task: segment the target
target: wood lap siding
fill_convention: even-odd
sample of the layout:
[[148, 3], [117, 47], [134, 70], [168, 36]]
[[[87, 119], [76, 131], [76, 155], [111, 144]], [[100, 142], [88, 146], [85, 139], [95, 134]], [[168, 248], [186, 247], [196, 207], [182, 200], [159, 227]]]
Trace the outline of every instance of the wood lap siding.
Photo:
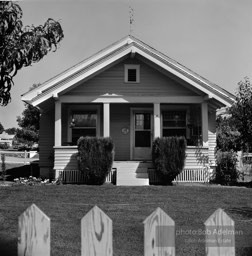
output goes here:
[[57, 170], [78, 170], [78, 166], [77, 155], [78, 152], [77, 147], [69, 147], [65, 146], [67, 147], [61, 147], [55, 148], [55, 158], [54, 169]]
[[[142, 62], [138, 60], [134, 59], [135, 60], [129, 59], [114, 66], [105, 71], [75, 88], [67, 93], [65, 95], [101, 95], [107, 93], [114, 93], [123, 95], [154, 96], [162, 95], [170, 96], [174, 95], [179, 96], [193, 96], [197, 95], [197, 94], [181, 85], [153, 68]], [[140, 64], [140, 83], [124, 83], [124, 64]]]
[[208, 149], [204, 147], [187, 147], [186, 152], [185, 168], [194, 167], [200, 167], [204, 165], [204, 161], [205, 162], [208, 155]]
[[215, 112], [213, 113], [209, 113], [209, 129], [208, 133], [209, 147], [209, 164], [213, 166], [217, 165], [216, 164], [215, 156], [216, 138], [216, 114]]
[[54, 108], [49, 111], [42, 113], [40, 120], [39, 141], [40, 152], [39, 153], [40, 159], [39, 163], [40, 167], [52, 167], [53, 165], [53, 153], [54, 153], [53, 149], [54, 143]]

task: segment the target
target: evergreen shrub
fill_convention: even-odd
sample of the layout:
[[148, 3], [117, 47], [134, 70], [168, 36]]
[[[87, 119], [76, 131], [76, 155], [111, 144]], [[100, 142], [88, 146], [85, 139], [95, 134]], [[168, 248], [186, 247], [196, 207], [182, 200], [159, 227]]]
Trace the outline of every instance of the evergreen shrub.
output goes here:
[[152, 154], [152, 158], [153, 164], [157, 172], [161, 179], [164, 184], [172, 184], [172, 182], [176, 177], [182, 171], [184, 167], [186, 155], [186, 147], [187, 145], [185, 137], [164, 137], [155, 139], [153, 143]]
[[228, 184], [232, 184], [236, 183], [238, 178], [239, 178], [239, 172], [237, 168], [237, 154], [236, 152], [232, 150], [228, 151], [224, 151], [218, 150], [216, 153], [216, 162], [217, 164], [215, 174], [215, 182], [221, 184], [225, 185]]
[[104, 183], [106, 178], [112, 167], [113, 162], [114, 158], [114, 144], [111, 138], [84, 137], [80, 137], [77, 143], [78, 147], [79, 165], [79, 169], [84, 175], [87, 184], [92, 185], [100, 185]]
[[6, 143], [0, 143], [0, 149], [6, 150], [4, 149], [9, 149], [10, 145], [9, 147], [8, 143], [4, 142]]

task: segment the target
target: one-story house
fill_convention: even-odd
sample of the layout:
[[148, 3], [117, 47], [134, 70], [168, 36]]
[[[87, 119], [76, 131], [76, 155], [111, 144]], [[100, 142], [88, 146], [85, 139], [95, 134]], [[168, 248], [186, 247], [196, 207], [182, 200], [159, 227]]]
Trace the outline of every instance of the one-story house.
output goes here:
[[187, 155], [185, 167], [197, 170], [206, 166], [215, 167], [214, 151], [216, 143], [216, 110], [232, 104], [235, 98], [232, 94], [204, 78], [138, 39], [130, 35], [116, 42], [100, 51], [89, 58], [61, 73], [33, 90], [22, 95], [22, 100], [41, 109], [40, 132], [39, 146], [40, 150], [40, 173], [48, 178], [52, 172], [57, 176], [61, 172], [76, 172], [78, 168], [76, 155], [77, 149], [76, 143], [80, 136], [94, 136], [111, 137], [115, 144], [115, 168], [124, 169], [124, 177], [127, 181], [127, 168], [123, 163], [131, 165], [142, 163], [148, 163], [151, 159], [151, 152], [153, 140], [158, 137], [171, 136], [184, 136], [187, 141]]
[[11, 135], [7, 133], [4, 131], [0, 134], [0, 144], [2, 145], [6, 144], [9, 148], [10, 147], [13, 145], [13, 142], [15, 135]]

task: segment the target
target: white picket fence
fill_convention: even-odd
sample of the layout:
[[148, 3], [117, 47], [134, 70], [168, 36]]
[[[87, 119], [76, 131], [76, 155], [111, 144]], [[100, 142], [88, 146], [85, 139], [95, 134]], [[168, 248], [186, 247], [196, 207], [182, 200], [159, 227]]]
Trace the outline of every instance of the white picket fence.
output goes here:
[[[18, 256], [50, 256], [50, 240], [51, 236], [50, 223], [50, 218], [44, 214], [34, 203], [18, 218]], [[99, 207], [95, 206], [81, 219], [81, 256], [113, 256], [113, 246], [112, 221]], [[176, 236], [175, 223], [172, 218], [167, 215], [159, 206], [153, 213], [144, 220], [144, 256], [175, 256], [175, 238]], [[235, 256], [235, 242], [234, 221], [220, 208], [209, 217], [205, 223], [205, 250], [207, 256]], [[228, 227], [231, 232], [228, 236], [228, 242], [224, 233], [219, 231]]]
[[198, 168], [189, 168], [187, 167], [178, 175], [174, 181], [177, 182], [193, 182], [208, 183], [210, 179], [210, 170], [208, 167]]
[[[173, 181], [175, 183], [209, 183], [211, 174], [211, 172], [210, 168], [206, 167], [185, 167], [182, 172], [178, 175], [176, 177]], [[151, 168], [148, 169], [148, 170], [150, 185], [158, 185], [163, 182], [162, 181], [162, 180], [157, 173], [155, 169]]]
[[[27, 165], [25, 164], [30, 164], [31, 160], [31, 158], [37, 154], [37, 152], [35, 151], [0, 151], [0, 156], [3, 155], [4, 155], [5, 161], [5, 163], [13, 163], [22, 164]], [[0, 158], [1, 160], [1, 156]]]

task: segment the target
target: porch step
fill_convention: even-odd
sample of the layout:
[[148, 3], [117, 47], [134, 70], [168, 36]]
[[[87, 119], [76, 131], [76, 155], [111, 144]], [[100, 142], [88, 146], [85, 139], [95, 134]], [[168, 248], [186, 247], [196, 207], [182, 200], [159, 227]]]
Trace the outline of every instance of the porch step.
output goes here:
[[126, 186], [140, 186], [149, 185], [148, 171], [149, 170], [147, 169], [152, 167], [152, 163], [150, 162], [136, 161], [121, 161], [123, 162], [115, 161], [112, 167], [117, 169], [117, 179], [116, 183], [117, 185]]

